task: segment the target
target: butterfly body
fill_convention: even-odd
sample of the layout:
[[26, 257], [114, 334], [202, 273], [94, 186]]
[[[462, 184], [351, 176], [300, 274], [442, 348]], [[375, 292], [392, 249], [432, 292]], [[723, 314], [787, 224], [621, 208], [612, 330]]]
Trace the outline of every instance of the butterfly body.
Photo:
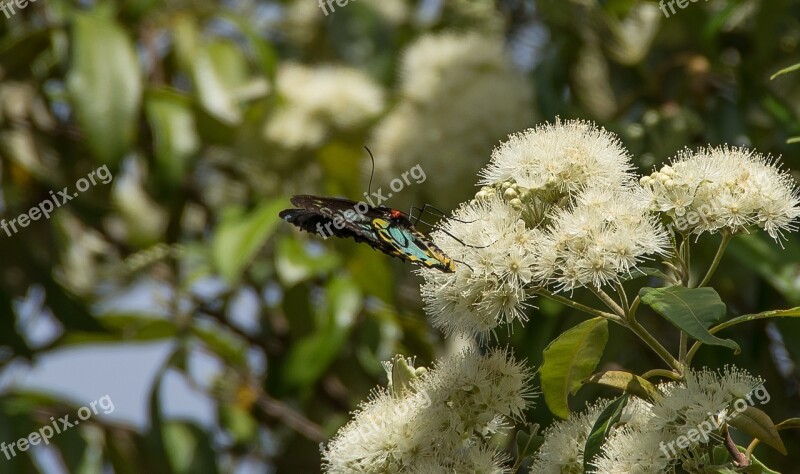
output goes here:
[[406, 214], [400, 211], [383, 206], [372, 207], [363, 202], [358, 202], [345, 199], [305, 195], [295, 195], [290, 200], [296, 208], [283, 210], [280, 217], [305, 231], [318, 234], [325, 238], [332, 236], [347, 238], [352, 238], [357, 242], [365, 242], [374, 249], [409, 262], [448, 273], [455, 272], [455, 263], [425, 235], [416, 230]]

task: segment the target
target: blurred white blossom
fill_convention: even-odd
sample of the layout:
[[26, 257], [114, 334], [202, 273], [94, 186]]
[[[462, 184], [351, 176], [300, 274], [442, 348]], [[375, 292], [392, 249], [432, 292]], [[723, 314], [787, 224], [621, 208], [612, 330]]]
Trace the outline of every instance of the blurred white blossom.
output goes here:
[[319, 145], [326, 137], [331, 130], [349, 130], [365, 126], [384, 109], [384, 94], [380, 85], [358, 70], [343, 66], [327, 66], [311, 67], [289, 62], [278, 69], [276, 79], [279, 104], [277, 109], [268, 120], [265, 130], [267, 138], [288, 148], [298, 148]]
[[532, 119], [530, 86], [520, 72], [515, 69], [506, 53], [502, 36], [476, 33], [445, 33], [425, 36], [411, 45], [404, 55], [400, 67], [399, 102], [379, 125], [374, 134], [375, 149], [384, 159], [377, 160], [375, 173], [379, 179], [390, 179], [417, 163], [425, 163], [431, 193], [423, 198], [430, 198], [441, 207], [455, 206], [464, 182], [471, 182], [494, 144], [509, 133], [529, 125]]

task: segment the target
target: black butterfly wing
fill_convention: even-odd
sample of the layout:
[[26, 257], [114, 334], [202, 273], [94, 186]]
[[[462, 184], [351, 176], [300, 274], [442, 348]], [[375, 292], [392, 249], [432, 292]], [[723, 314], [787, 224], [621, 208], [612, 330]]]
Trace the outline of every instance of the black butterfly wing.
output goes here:
[[310, 195], [297, 195], [292, 197], [290, 202], [298, 208], [284, 210], [279, 214], [281, 218], [305, 231], [318, 234], [325, 238], [332, 236], [347, 238], [352, 238], [358, 242], [365, 242], [376, 248], [381, 243], [371, 224], [371, 218], [384, 215], [379, 209], [369, 207], [364, 203], [338, 198], [321, 197]]

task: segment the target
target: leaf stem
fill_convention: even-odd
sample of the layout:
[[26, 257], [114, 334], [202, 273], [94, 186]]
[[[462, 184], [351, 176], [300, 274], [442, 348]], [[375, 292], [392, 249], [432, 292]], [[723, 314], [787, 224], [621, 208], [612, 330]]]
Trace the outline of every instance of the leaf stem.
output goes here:
[[[719, 331], [740, 323], [775, 317], [796, 317], [800, 311], [800, 306], [785, 310], [772, 310], [759, 313], [740, 316], [719, 324], [709, 329], [708, 332], [712, 335]], [[688, 352], [686, 359], [686, 364], [690, 364], [694, 356], [701, 346], [701, 342], [697, 341], [692, 346]]]
[[673, 371], [661, 369], [653, 369], [644, 373], [641, 377], [647, 379], [657, 376], [661, 376], [673, 380], [681, 380], [681, 375]]
[[595, 287], [587, 286], [607, 307], [613, 311], [622, 318], [626, 318], [627, 314], [608, 294], [599, 287]]
[[699, 288], [705, 286], [709, 282], [718, 266], [721, 260], [725, 250], [728, 245], [732, 239], [733, 235], [729, 233], [725, 232], [722, 235], [722, 239], [712, 262], [705, 276], [697, 286]]
[[562, 296], [554, 294], [542, 287], [538, 287], [533, 290], [538, 294], [542, 296], [558, 302], [564, 305], [591, 315], [605, 318], [621, 324], [623, 323], [622, 319], [616, 315], [611, 313], [605, 312], [601, 310], [584, 305]]
[[650, 333], [637, 321], [634, 319], [629, 319], [627, 322], [627, 326], [646, 344], [655, 352], [671, 367], [676, 371], [681, 374], [683, 373], [683, 364], [674, 358], [668, 350]]
[[682, 364], [686, 364], [687, 353], [688, 343], [688, 333], [682, 330], [680, 331], [679, 354], [679, 360]]

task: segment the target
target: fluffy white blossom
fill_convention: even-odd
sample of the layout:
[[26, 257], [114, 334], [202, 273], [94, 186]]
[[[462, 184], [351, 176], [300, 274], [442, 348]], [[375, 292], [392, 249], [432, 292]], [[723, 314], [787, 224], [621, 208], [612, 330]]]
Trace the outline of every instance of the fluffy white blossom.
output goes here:
[[280, 67], [277, 72], [276, 81], [280, 102], [278, 107], [266, 124], [265, 133], [268, 138], [288, 148], [297, 148], [318, 145], [331, 130], [348, 130], [363, 126], [381, 112], [384, 106], [384, 96], [382, 88], [366, 75], [355, 69], [343, 66], [330, 66], [310, 67], [294, 63], [288, 63]]
[[[657, 387], [663, 396], [650, 403], [640, 402], [638, 422], [627, 424], [620, 429], [613, 431], [603, 444], [602, 452], [593, 462], [597, 473], [605, 474], [640, 473], [658, 473], [667, 472], [670, 466], [680, 465], [691, 472], [702, 460], [708, 444], [716, 445], [721, 442], [720, 425], [736, 416], [738, 410], [752, 403], [753, 392], [764, 383], [760, 378], [754, 377], [744, 370], [729, 366], [720, 371], [702, 370], [688, 370], [684, 381], [661, 383]], [[675, 441], [682, 436], [685, 444], [683, 448]]]
[[589, 434], [600, 413], [608, 406], [610, 399], [601, 399], [581, 413], [572, 413], [567, 420], [556, 422], [543, 432], [544, 442], [536, 454], [530, 470], [530, 474], [583, 474], [583, 461], [584, 447]]
[[643, 177], [640, 182], [648, 192], [648, 198], [653, 209], [666, 214], [673, 220], [674, 227], [680, 232], [700, 234], [704, 232], [714, 233], [723, 230], [732, 233], [748, 232], [749, 227], [757, 226], [766, 231], [775, 240], [785, 239], [784, 232], [797, 230], [796, 220], [800, 213], [797, 185], [788, 173], [781, 170], [776, 160], [743, 148], [715, 147], [681, 152], [669, 164], [648, 176]]
[[433, 233], [432, 238], [448, 256], [456, 260], [456, 273], [444, 273], [436, 271], [420, 270], [425, 280], [421, 292], [428, 313], [433, 319], [433, 324], [448, 334], [458, 333], [485, 336], [500, 324], [527, 319], [524, 312], [527, 296], [526, 288], [532, 281], [535, 243], [539, 238], [540, 231], [527, 228], [519, 213], [495, 194], [486, 198], [462, 205], [442, 226], [442, 230]]
[[443, 33], [424, 36], [412, 44], [403, 55], [399, 70], [399, 102], [380, 123], [374, 134], [374, 150], [384, 158], [376, 161], [375, 177], [388, 181], [416, 164], [423, 163], [428, 177], [421, 199], [436, 203], [441, 208], [453, 207], [466, 196], [459, 196], [465, 182], [471, 182], [496, 142], [512, 132], [528, 126], [532, 120], [530, 87], [521, 73], [514, 68], [506, 53], [502, 36], [477, 33]]
[[[530, 474], [580, 474], [584, 472], [583, 467], [584, 448], [588, 437], [601, 412], [610, 405], [611, 399], [601, 399], [586, 408], [583, 412], [570, 414], [569, 419], [556, 422], [543, 432], [544, 442], [535, 455]], [[645, 428], [650, 419], [650, 404], [640, 399], [631, 397], [624, 409], [617, 424], [637, 429]]]
[[547, 123], [514, 135], [494, 150], [488, 167], [481, 172], [482, 184], [491, 184], [504, 181], [513, 180], [520, 186], [537, 192], [550, 191], [571, 196], [588, 187], [616, 187], [626, 185], [633, 179], [631, 156], [615, 135], [587, 121], [575, 120], [562, 121], [558, 119], [554, 124]]
[[668, 472], [668, 468], [672, 463], [671, 458], [660, 449], [663, 442], [667, 439], [664, 433], [651, 429], [643, 429], [626, 425], [616, 430], [605, 440], [601, 454], [594, 458], [593, 465], [597, 474], [661, 474]]
[[495, 350], [483, 356], [475, 350], [465, 350], [455, 355], [442, 359], [429, 371], [417, 371], [408, 390], [393, 388], [391, 392], [381, 389], [374, 392], [369, 400], [361, 405], [353, 420], [341, 429], [323, 451], [326, 471], [334, 473], [386, 472], [503, 472], [502, 459], [486, 444], [486, 439], [507, 424], [507, 420], [518, 420], [534, 394], [528, 384], [532, 374], [524, 363], [517, 362], [504, 350]]
[[642, 199], [637, 188], [625, 187], [604, 188], [594, 187], [585, 190], [576, 196], [573, 207], [556, 209], [551, 224], [535, 242], [535, 277], [540, 280], [554, 283], [558, 289], [569, 290], [585, 286], [599, 287], [612, 282], [627, 274], [650, 255], [667, 253], [669, 242], [666, 232], [650, 212], [646, 201]]
[[685, 381], [660, 384], [658, 388], [666, 395], [654, 404], [652, 411], [654, 416], [652, 425], [655, 429], [668, 430], [676, 437], [682, 435], [687, 436], [690, 430], [695, 429], [702, 424], [711, 423], [716, 427], [722, 422], [733, 417], [735, 410], [733, 405], [736, 400], [745, 399], [757, 387], [763, 384], [763, 380], [758, 377], [754, 377], [742, 369], [728, 366], [718, 373], [707, 369], [687, 372]]

